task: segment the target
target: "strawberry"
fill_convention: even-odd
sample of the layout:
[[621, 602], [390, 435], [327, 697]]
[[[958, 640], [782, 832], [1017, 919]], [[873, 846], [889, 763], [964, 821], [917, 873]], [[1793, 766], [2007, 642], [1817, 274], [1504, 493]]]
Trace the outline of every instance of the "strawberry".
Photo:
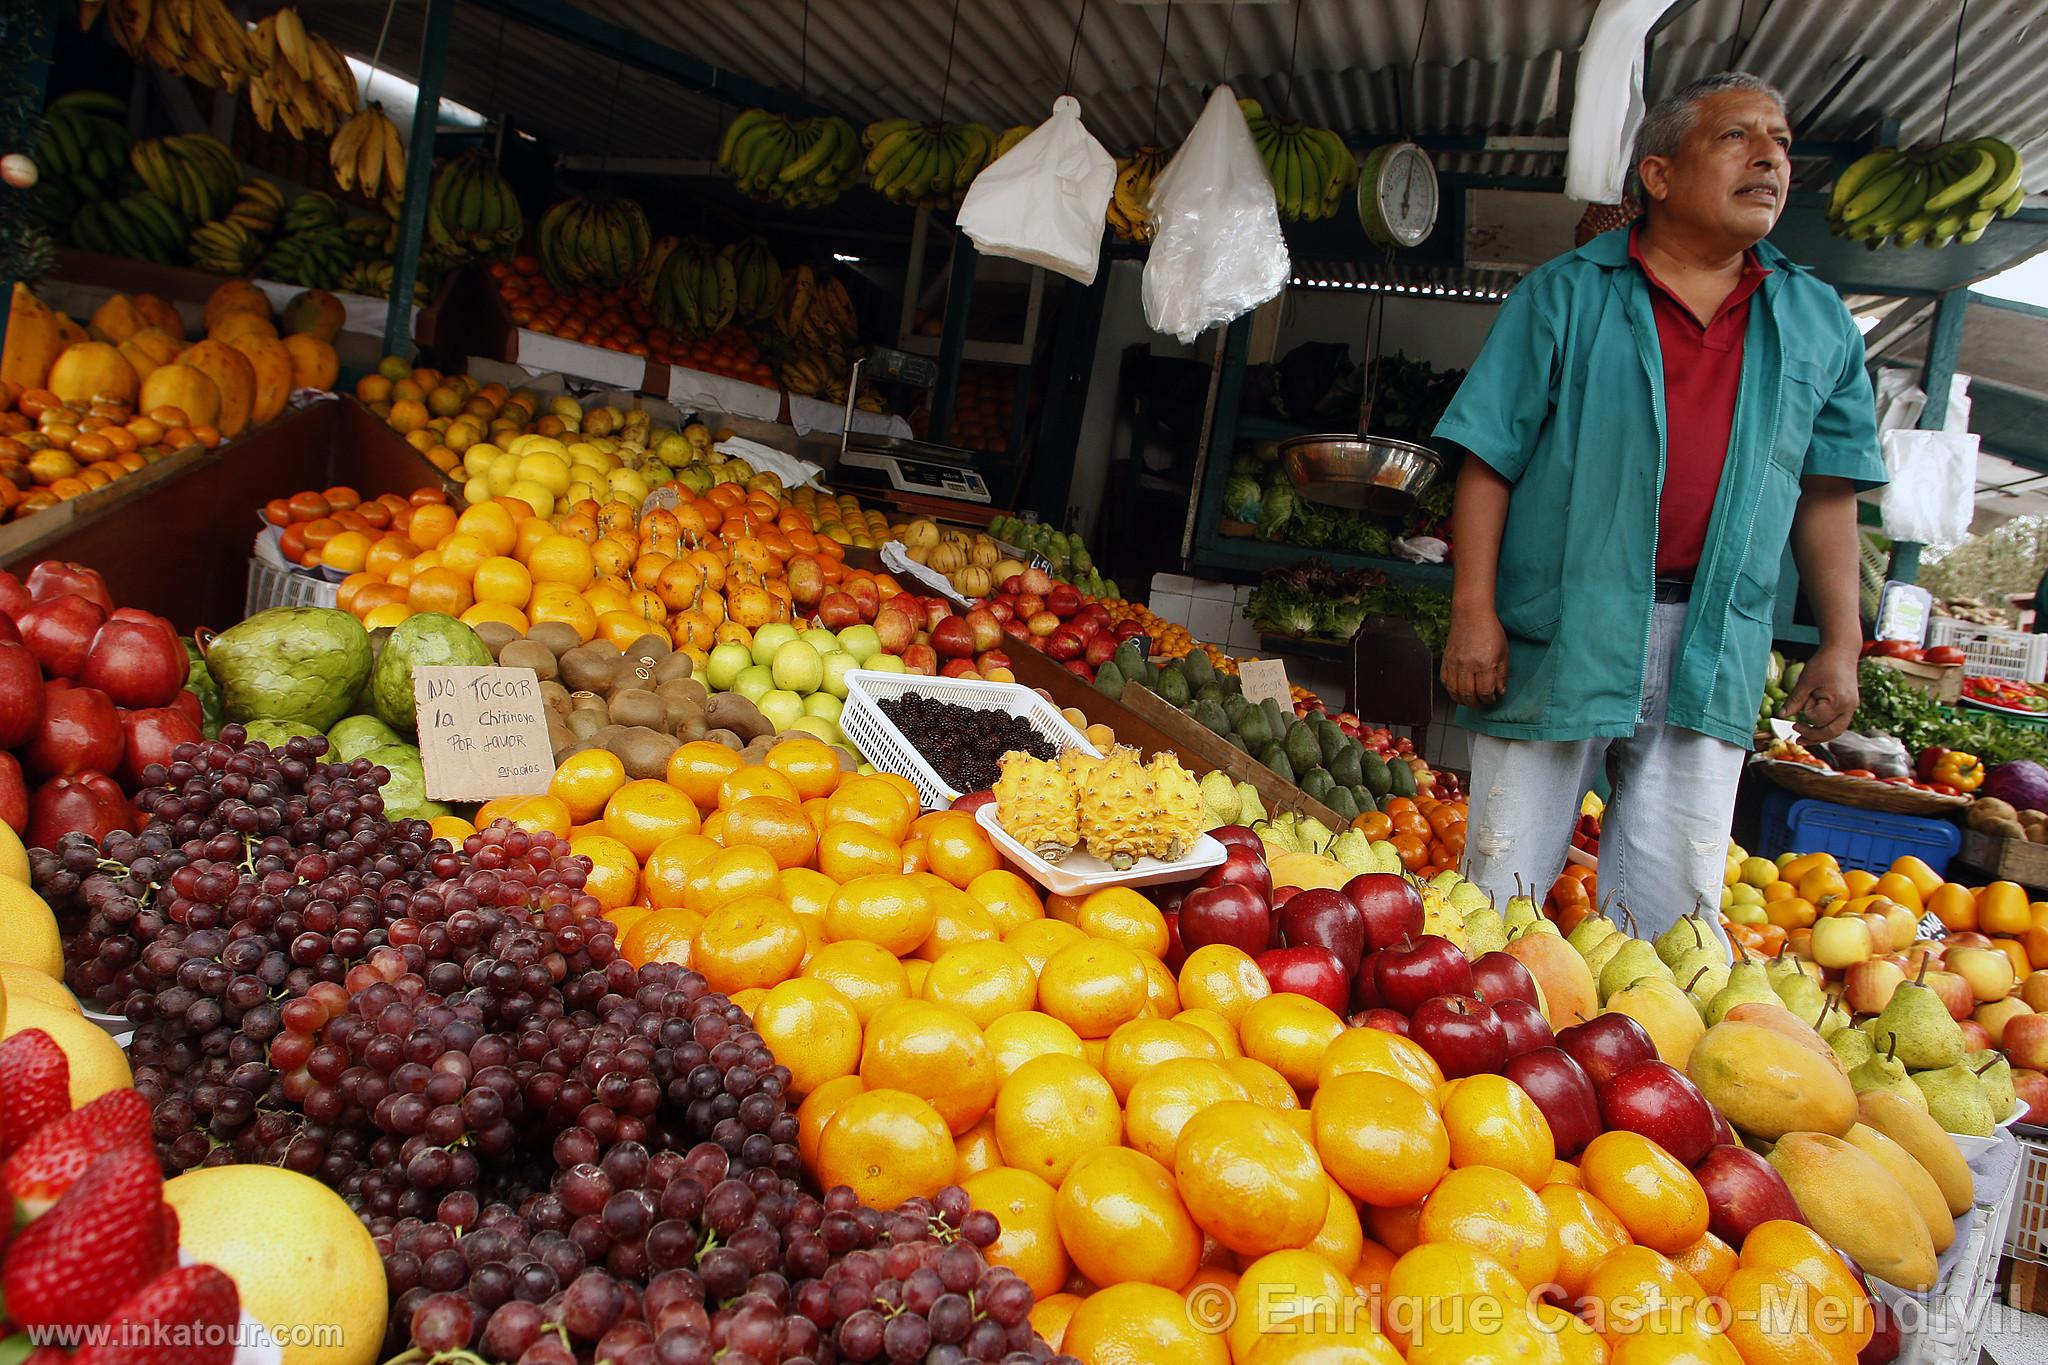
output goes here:
[[98, 1157], [121, 1146], [152, 1147], [150, 1108], [142, 1096], [132, 1088], [106, 1092], [83, 1107], [46, 1124], [20, 1144], [0, 1168], [0, 1189], [15, 1201], [18, 1218], [34, 1219], [50, 1208]]
[[0, 1156], [5, 1156], [24, 1143], [40, 1126], [71, 1111], [68, 1063], [62, 1050], [48, 1034], [38, 1029], [25, 1029], [0, 1043], [0, 1114], [5, 1114], [5, 1133], [0, 1133]]
[[149, 1264], [149, 1273], [159, 1273], [177, 1266], [180, 1242], [180, 1227], [178, 1213], [167, 1202], [159, 1209], [159, 1221], [153, 1250], [154, 1255]]
[[[71, 1358], [71, 1365], [228, 1365], [236, 1352], [232, 1329], [238, 1323], [240, 1312], [237, 1288], [227, 1275], [210, 1265], [193, 1265], [173, 1269], [156, 1278], [113, 1310], [105, 1321], [103, 1344], [90, 1344]], [[168, 1329], [157, 1334], [143, 1329], [154, 1327]]]
[[153, 1276], [161, 1232], [162, 1174], [152, 1148], [126, 1147], [100, 1156], [48, 1213], [20, 1232], [9, 1247], [0, 1278], [7, 1317], [23, 1328], [79, 1327], [95, 1323]]

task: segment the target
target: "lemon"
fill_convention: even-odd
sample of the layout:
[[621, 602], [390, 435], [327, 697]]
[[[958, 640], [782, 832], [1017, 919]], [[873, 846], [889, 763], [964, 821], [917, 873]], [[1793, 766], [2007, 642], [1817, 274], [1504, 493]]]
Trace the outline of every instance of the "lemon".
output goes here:
[[0, 876], [0, 959], [30, 966], [54, 978], [61, 978], [63, 971], [62, 945], [55, 917], [45, 902], [25, 882]]
[[74, 1109], [108, 1091], [131, 1086], [133, 1078], [125, 1054], [106, 1031], [80, 1015], [16, 991], [9, 997], [4, 1036], [30, 1029], [39, 1029], [49, 1035], [66, 1055], [69, 1068], [69, 1090]]
[[16, 832], [5, 821], [0, 821], [0, 876], [27, 884], [32, 878], [25, 848]]
[[570, 481], [569, 465], [562, 456], [550, 451], [540, 451], [521, 457], [516, 467], [517, 478], [521, 481], [529, 481], [539, 484], [553, 494], [559, 494], [566, 490]]
[[[386, 1327], [387, 1305], [384, 1270], [369, 1231], [336, 1193], [310, 1177], [268, 1166], [234, 1165], [193, 1170], [164, 1183], [163, 1197], [179, 1216], [182, 1249], [197, 1261], [218, 1266], [235, 1281], [243, 1308], [279, 1338], [284, 1365], [370, 1365], [379, 1359]], [[314, 1329], [294, 1339], [295, 1329]]]
[[0, 987], [16, 998], [36, 1000], [73, 1014], [81, 1014], [81, 1006], [63, 984], [38, 970], [17, 963], [0, 961]]

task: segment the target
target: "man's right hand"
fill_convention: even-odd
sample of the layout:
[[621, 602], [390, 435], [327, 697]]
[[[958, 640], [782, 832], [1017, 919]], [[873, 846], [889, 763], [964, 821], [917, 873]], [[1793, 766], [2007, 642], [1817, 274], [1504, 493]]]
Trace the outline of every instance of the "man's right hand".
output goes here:
[[1469, 616], [1453, 615], [1440, 676], [1445, 687], [1454, 700], [1467, 707], [1488, 707], [1502, 700], [1507, 682], [1507, 637], [1496, 615], [1491, 610]]

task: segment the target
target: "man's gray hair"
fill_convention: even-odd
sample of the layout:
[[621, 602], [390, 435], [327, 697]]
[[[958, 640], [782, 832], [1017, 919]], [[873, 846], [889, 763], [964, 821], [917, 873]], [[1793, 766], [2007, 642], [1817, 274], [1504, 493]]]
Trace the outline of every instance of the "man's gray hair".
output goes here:
[[1651, 156], [1673, 157], [1696, 121], [1700, 103], [1715, 95], [1731, 91], [1751, 92], [1767, 96], [1777, 103], [1782, 112], [1787, 107], [1783, 93], [1760, 76], [1741, 71], [1722, 71], [1688, 82], [1649, 108], [1638, 130], [1629, 164], [1632, 178], [1640, 185], [1639, 168], [1645, 158]]

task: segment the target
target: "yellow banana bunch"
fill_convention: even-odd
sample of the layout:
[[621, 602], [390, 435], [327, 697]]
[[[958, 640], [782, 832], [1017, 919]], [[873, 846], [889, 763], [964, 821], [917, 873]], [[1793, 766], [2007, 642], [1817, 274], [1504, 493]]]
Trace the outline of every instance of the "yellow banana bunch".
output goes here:
[[1939, 247], [1976, 242], [1994, 218], [2013, 216], [2025, 201], [2021, 160], [2016, 148], [1997, 138], [1980, 138], [1905, 149], [1885, 148], [1860, 158], [1839, 174], [1829, 200], [1828, 217], [1834, 235], [1860, 241], [1873, 251], [1885, 245]]
[[1149, 145], [1139, 147], [1129, 156], [1115, 159], [1117, 171], [1112, 196], [1106, 210], [1106, 218], [1118, 238], [1125, 241], [1148, 242], [1153, 239], [1155, 228], [1150, 215], [1149, 200], [1154, 180], [1170, 159], [1170, 153], [1164, 148]]
[[261, 69], [247, 29], [229, 11], [223, 0], [112, 0], [109, 4], [81, 7], [81, 27], [89, 27], [103, 7], [108, 16], [107, 34], [132, 58], [183, 75], [210, 88], [234, 90]]
[[981, 123], [929, 123], [897, 117], [868, 125], [862, 136], [867, 149], [863, 168], [876, 191], [893, 202], [914, 207], [949, 209], [957, 207], [969, 184], [993, 159], [1000, 137]]
[[655, 310], [664, 327], [692, 337], [710, 337], [731, 323], [737, 311], [740, 289], [733, 259], [702, 238], [686, 239], [666, 257], [657, 282]]
[[800, 350], [813, 352], [840, 349], [853, 343], [860, 329], [850, 296], [843, 282], [831, 273], [806, 264], [783, 274], [780, 293], [771, 316], [778, 331]]
[[1007, 128], [998, 138], [991, 160], [999, 159], [1013, 149], [1018, 142], [1035, 130], [1036, 125], [1028, 124], [1019, 124]]
[[381, 103], [372, 102], [343, 124], [330, 143], [329, 160], [337, 183], [344, 192], [355, 188], [366, 198], [379, 201], [393, 216], [403, 195], [406, 169], [405, 148], [394, 123], [383, 113]]
[[624, 197], [579, 196], [556, 203], [543, 215], [538, 228], [539, 259], [550, 283], [561, 293], [583, 285], [608, 290], [637, 280], [649, 252], [651, 237], [645, 213], [635, 201]]
[[250, 41], [260, 63], [260, 71], [250, 80], [249, 95], [252, 113], [266, 132], [281, 124], [295, 139], [309, 132], [333, 133], [338, 124], [356, 114], [360, 99], [354, 76], [345, 58], [327, 39], [306, 29], [296, 11], [287, 6], [260, 20], [250, 32]]
[[1299, 120], [1275, 120], [1268, 117], [1257, 100], [1239, 99], [1239, 104], [1273, 185], [1279, 214], [1283, 221], [1317, 221], [1334, 215], [1346, 202], [1361, 173], [1357, 158], [1332, 129], [1310, 126]]
[[831, 116], [808, 118], [787, 116], [756, 108], [742, 111], [726, 129], [716, 160], [717, 169], [750, 197], [801, 208], [819, 208], [834, 201], [859, 177], [861, 160], [858, 136], [847, 120]]

